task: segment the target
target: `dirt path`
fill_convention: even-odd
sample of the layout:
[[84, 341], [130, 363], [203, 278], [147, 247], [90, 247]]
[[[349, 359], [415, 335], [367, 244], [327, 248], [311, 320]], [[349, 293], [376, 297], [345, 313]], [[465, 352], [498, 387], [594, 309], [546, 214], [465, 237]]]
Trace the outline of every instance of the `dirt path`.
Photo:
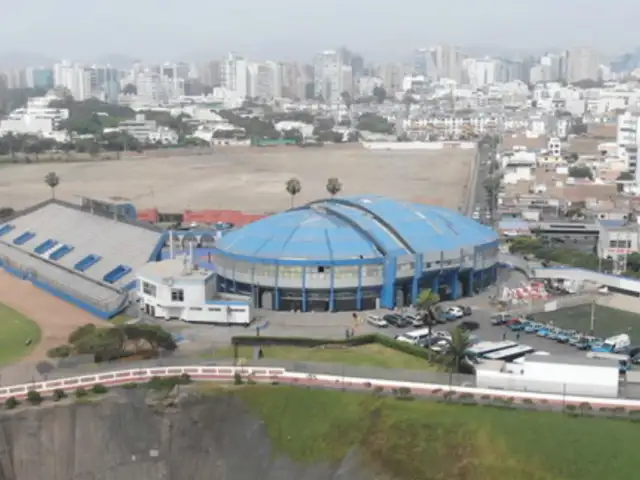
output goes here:
[[20, 280], [4, 271], [0, 270], [0, 302], [30, 318], [40, 326], [42, 332], [40, 344], [20, 363], [31, 363], [46, 358], [46, 351], [56, 346], [66, 343], [69, 333], [79, 326], [89, 323], [105, 326], [106, 322], [95, 317], [84, 311], [37, 288], [27, 281]]

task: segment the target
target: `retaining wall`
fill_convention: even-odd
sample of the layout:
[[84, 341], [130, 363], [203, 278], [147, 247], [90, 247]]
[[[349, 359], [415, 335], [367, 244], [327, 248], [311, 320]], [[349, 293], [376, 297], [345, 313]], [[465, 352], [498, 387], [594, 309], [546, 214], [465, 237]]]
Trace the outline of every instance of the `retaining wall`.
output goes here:
[[250, 377], [257, 383], [270, 383], [276, 381], [281, 384], [287, 384], [314, 387], [347, 389], [358, 391], [369, 390], [376, 387], [382, 387], [386, 390], [405, 388], [411, 389], [412, 395], [427, 397], [449, 392], [456, 394], [469, 394], [475, 397], [509, 398], [518, 403], [532, 402], [541, 404], [574, 405], [588, 404], [594, 408], [621, 408], [640, 411], [640, 400], [561, 395], [443, 385], [330, 375], [301, 373], [286, 370], [282, 368], [260, 367], [200, 366], [163, 367], [123, 370], [100, 374], [79, 376], [0, 388], [0, 400], [4, 401], [10, 397], [25, 398], [29, 390], [35, 390], [46, 395], [57, 389], [71, 391], [81, 387], [90, 388], [97, 383], [109, 386], [146, 382], [155, 377], [166, 377], [187, 374], [195, 381], [233, 381], [237, 372], [245, 379]]

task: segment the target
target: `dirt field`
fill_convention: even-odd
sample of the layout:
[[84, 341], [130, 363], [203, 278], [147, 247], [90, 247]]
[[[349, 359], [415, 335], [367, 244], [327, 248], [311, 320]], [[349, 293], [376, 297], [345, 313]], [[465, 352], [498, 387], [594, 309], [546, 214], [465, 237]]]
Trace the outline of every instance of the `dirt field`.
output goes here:
[[453, 150], [400, 152], [371, 152], [359, 146], [326, 146], [322, 148], [301, 149], [292, 147], [263, 148], [220, 148], [213, 155], [82, 163], [7, 165], [0, 167], [0, 195], [4, 207], [23, 208], [48, 198], [49, 192], [43, 180], [47, 172], [54, 171], [62, 178], [56, 194], [58, 198], [76, 202], [79, 195], [99, 197], [120, 196], [131, 199], [138, 208], [157, 208], [165, 212], [204, 209], [234, 209], [260, 213], [287, 209], [290, 201], [285, 189], [285, 182], [292, 177], [299, 177], [303, 189], [296, 200], [297, 204], [327, 196], [325, 185], [328, 177], [337, 176], [343, 184], [343, 195], [378, 194], [405, 200], [457, 208], [461, 201], [475, 150]]
[[84, 311], [37, 288], [29, 282], [20, 280], [6, 272], [0, 270], [0, 303], [7, 305], [37, 323], [41, 329], [41, 340], [31, 354], [23, 359], [25, 363], [38, 361], [46, 358], [46, 351], [56, 346], [66, 343], [69, 333], [80, 326], [90, 322], [104, 327], [107, 323], [96, 318]]

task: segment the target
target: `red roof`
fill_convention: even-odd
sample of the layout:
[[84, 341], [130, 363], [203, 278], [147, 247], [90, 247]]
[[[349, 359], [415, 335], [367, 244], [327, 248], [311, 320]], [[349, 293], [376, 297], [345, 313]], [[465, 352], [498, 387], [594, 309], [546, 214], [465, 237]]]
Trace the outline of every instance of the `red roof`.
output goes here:
[[193, 211], [188, 210], [184, 212], [184, 223], [213, 224], [220, 222], [223, 223], [230, 223], [236, 226], [242, 226], [265, 217], [265, 215], [247, 214], [239, 211], [229, 210], [215, 210]]
[[159, 219], [159, 213], [157, 209], [147, 209], [143, 210], [137, 210], [137, 219], [143, 221], [153, 223], [157, 223]]

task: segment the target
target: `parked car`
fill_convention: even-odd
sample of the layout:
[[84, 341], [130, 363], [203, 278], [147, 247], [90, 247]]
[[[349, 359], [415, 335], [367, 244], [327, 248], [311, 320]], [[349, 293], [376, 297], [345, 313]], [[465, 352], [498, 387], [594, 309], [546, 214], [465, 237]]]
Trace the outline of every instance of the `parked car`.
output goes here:
[[562, 329], [557, 328], [550, 330], [550, 331], [546, 337], [552, 340], [557, 340], [559, 335], [564, 331], [560, 330]]
[[390, 325], [384, 319], [378, 316], [374, 315], [368, 315], [366, 321], [367, 319], [367, 323], [378, 328], [386, 328]]
[[535, 333], [545, 326], [542, 323], [530, 322], [524, 327], [524, 332], [527, 333]]
[[445, 311], [447, 314], [457, 319], [461, 318], [465, 316], [463, 309], [461, 307], [451, 306], [453, 307], [448, 307]]
[[508, 324], [508, 328], [512, 331], [516, 332], [523, 331], [527, 324], [527, 322], [523, 322], [519, 320], [516, 320]]
[[417, 315], [409, 314], [403, 315], [404, 319], [410, 322], [410, 324], [414, 327], [421, 327], [425, 325], [423, 321], [421, 316]]
[[546, 337], [550, 334], [553, 329], [553, 327], [545, 326], [543, 328], [539, 329], [536, 335], [542, 337]]
[[409, 322], [401, 316], [397, 314], [388, 314], [383, 316], [383, 320], [392, 326], [399, 328], [405, 328], [411, 325]]
[[472, 309], [470, 306], [462, 305], [458, 305], [456, 308], [460, 309], [462, 312], [464, 316], [468, 316], [472, 315]]
[[597, 344], [601, 344], [602, 343], [601, 339], [591, 336], [583, 336], [580, 340], [576, 345], [576, 347], [580, 350], [591, 350], [592, 346]]
[[459, 324], [459, 328], [470, 332], [479, 329], [479, 323], [475, 321], [465, 320]]
[[562, 343], [568, 343], [571, 337], [571, 336], [570, 332], [566, 331], [563, 330], [558, 333], [555, 339], [557, 342]]

